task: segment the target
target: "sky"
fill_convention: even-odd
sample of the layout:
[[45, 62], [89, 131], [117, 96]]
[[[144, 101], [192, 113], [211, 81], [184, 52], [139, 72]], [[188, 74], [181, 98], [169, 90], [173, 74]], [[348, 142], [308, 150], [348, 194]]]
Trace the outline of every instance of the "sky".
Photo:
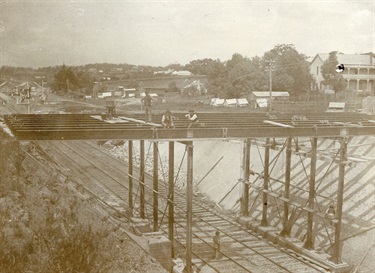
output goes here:
[[227, 61], [235, 52], [247, 57], [261, 56], [278, 44], [293, 44], [298, 52], [312, 57], [319, 53], [338, 51], [349, 54], [375, 52], [375, 1], [358, 0], [354, 1], [320, 1], [316, 0], [302, 1], [219, 1], [187, 0], [175, 1], [155, 1], [70, 0], [0, 0], [0, 66], [39, 67], [61, 65], [81, 65], [93, 63], [124, 63], [136, 65], [164, 66], [177, 63], [184, 65], [194, 60], [208, 58]]

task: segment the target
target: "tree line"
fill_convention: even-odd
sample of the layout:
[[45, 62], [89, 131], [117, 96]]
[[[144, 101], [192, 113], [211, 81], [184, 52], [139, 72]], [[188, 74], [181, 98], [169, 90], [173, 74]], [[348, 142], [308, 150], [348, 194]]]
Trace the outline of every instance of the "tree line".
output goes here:
[[[137, 87], [143, 77], [161, 77], [153, 74], [153, 71], [166, 69], [187, 70], [196, 75], [206, 75], [208, 80], [207, 90], [215, 96], [225, 98], [237, 98], [246, 93], [253, 91], [266, 91], [270, 90], [270, 80], [272, 80], [272, 91], [288, 91], [292, 96], [297, 95], [304, 94], [310, 91], [314, 80], [310, 72], [310, 64], [305, 55], [298, 52], [292, 44], [281, 44], [266, 52], [262, 57], [256, 56], [250, 58], [237, 53], [233, 54], [231, 59], [226, 61], [216, 60], [208, 58], [194, 60], [185, 65], [176, 64], [172, 64], [165, 67], [152, 67], [148, 66], [142, 67], [138, 73], [126, 73], [134, 66], [126, 64], [121, 65], [103, 64], [93, 64], [77, 67], [70, 67], [66, 66], [41, 68], [36, 71], [49, 73], [53, 72], [53, 77], [50, 77], [49, 84], [52, 89], [58, 91], [77, 91], [82, 93], [91, 94], [95, 81], [102, 81], [86, 71], [90, 68], [109, 70], [114, 67], [122, 68], [131, 86], [125, 86], [129, 88]], [[330, 53], [328, 60], [322, 66], [322, 72], [325, 84], [331, 85], [336, 93], [345, 89], [344, 82], [342, 75], [335, 72], [337, 63], [336, 51]], [[19, 73], [25, 69], [16, 68], [13, 70], [9, 67], [1, 67], [0, 71], [10, 73], [10, 72]], [[119, 80], [115, 78], [112, 80]]]

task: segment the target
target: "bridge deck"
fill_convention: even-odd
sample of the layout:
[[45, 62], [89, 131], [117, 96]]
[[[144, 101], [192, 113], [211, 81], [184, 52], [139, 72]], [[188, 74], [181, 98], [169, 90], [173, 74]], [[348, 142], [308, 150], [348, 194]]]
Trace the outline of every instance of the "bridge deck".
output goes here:
[[273, 116], [262, 113], [200, 113], [199, 116], [202, 126], [198, 128], [187, 128], [188, 121], [183, 114], [175, 114], [175, 129], [164, 129], [159, 123], [162, 115], [153, 115], [153, 123], [148, 123], [144, 121], [143, 115], [137, 114], [129, 115], [112, 119], [107, 119], [101, 115], [75, 114], [49, 114], [43, 115], [25, 114], [4, 115], [5, 122], [15, 136], [21, 140], [64, 140], [105, 139], [134, 139], [185, 140], [206, 139], [246, 138], [259, 137], [325, 137], [367, 135], [375, 135], [375, 124], [372, 117], [353, 113], [326, 113], [321, 115], [301, 116], [296, 116], [285, 114], [273, 114]]

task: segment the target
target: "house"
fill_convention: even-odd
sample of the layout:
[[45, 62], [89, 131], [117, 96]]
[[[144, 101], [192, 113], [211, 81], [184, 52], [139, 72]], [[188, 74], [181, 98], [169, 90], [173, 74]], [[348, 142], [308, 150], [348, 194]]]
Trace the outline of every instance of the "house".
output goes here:
[[[375, 78], [375, 59], [373, 56], [365, 54], [345, 54], [340, 53], [336, 54], [337, 58], [339, 64], [344, 64], [345, 69], [342, 73], [343, 77], [347, 82], [347, 90], [358, 91], [356, 92], [371, 91], [375, 91], [375, 86], [374, 82]], [[328, 59], [329, 55], [328, 53], [318, 53], [310, 63], [310, 71], [313, 76], [315, 80], [315, 85], [312, 89], [317, 91], [324, 92], [327, 90], [333, 89], [329, 86], [325, 86], [323, 83], [323, 76], [321, 72], [321, 68], [324, 62]]]

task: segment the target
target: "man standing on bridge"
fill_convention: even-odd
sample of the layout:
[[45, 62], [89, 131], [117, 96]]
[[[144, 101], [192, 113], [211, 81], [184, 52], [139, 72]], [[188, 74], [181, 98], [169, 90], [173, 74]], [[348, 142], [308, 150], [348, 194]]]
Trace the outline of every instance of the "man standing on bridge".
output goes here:
[[151, 96], [148, 91], [145, 91], [145, 95], [141, 100], [143, 104], [145, 111], [145, 116], [146, 122], [151, 122], [151, 117], [152, 115], [151, 108], [153, 100]]

